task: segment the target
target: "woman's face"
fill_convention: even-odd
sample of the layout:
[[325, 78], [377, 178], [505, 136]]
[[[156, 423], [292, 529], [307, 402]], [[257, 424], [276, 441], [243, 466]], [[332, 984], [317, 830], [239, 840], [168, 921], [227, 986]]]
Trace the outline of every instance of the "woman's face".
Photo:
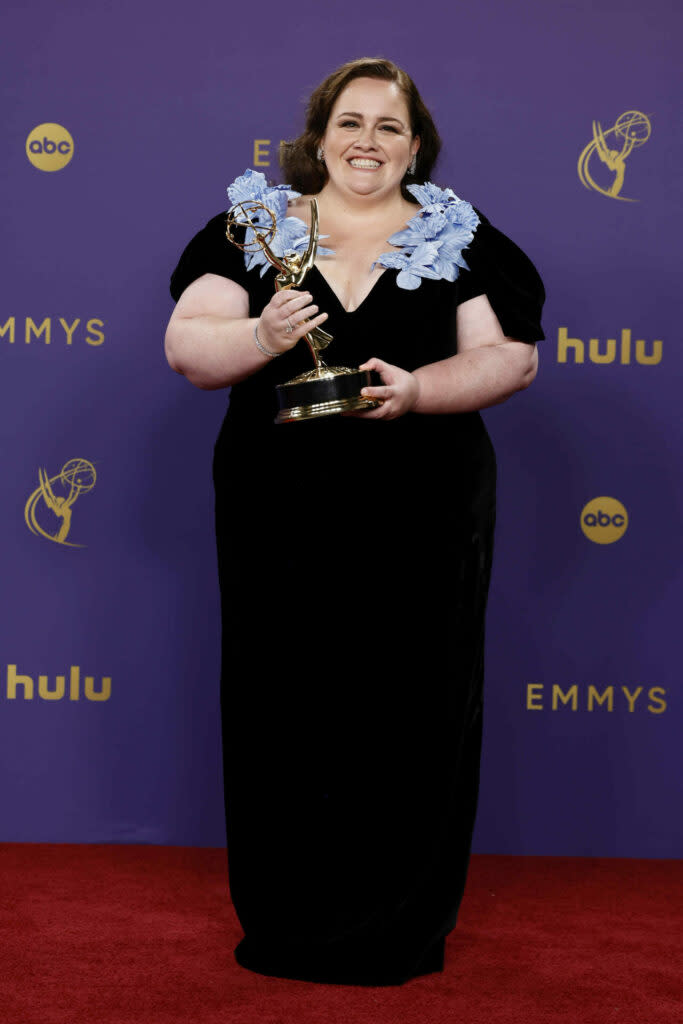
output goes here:
[[339, 95], [332, 109], [323, 140], [324, 158], [331, 184], [343, 192], [351, 192], [359, 196], [383, 198], [398, 190], [413, 156], [419, 148], [419, 138], [412, 136], [408, 109], [403, 93], [395, 83], [373, 78], [359, 78], [353, 80]]

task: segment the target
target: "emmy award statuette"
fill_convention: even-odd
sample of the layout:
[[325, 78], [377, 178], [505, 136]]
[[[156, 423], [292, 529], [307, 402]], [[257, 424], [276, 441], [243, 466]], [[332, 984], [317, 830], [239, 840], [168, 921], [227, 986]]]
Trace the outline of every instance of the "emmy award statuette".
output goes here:
[[[316, 326], [304, 336], [314, 362], [314, 369], [276, 387], [279, 409], [275, 422], [282, 423], [310, 419], [350, 411], [372, 409], [380, 404], [375, 400], [361, 396], [360, 392], [363, 387], [381, 385], [381, 379], [375, 371], [352, 369], [344, 367], [327, 367], [320, 354], [332, 340], [332, 335]], [[319, 237], [317, 201], [310, 200], [311, 224], [308, 246], [303, 254], [295, 253], [281, 257], [275, 255], [269, 245], [275, 235], [277, 225], [275, 213], [261, 201], [246, 201], [235, 204], [228, 212], [226, 238], [245, 252], [253, 252], [262, 249], [268, 261], [278, 272], [275, 281], [276, 291], [292, 288], [300, 288], [315, 260]], [[243, 243], [236, 240], [235, 232], [238, 228], [252, 229], [253, 237]], [[264, 215], [269, 223], [263, 224]]]

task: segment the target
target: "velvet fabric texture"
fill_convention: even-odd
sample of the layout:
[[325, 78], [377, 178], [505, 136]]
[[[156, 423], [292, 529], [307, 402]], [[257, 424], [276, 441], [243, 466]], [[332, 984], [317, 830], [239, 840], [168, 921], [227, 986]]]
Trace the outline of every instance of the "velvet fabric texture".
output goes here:
[[[495, 455], [480, 415], [406, 415], [389, 423], [340, 416], [276, 426], [275, 386], [313, 367], [308, 348], [302, 343], [231, 389], [229, 406], [215, 449], [216, 527], [223, 624], [222, 708], [226, 812], [230, 889], [245, 936], [235, 951], [239, 964], [263, 974], [328, 983], [388, 986], [442, 968], [444, 937], [454, 927], [466, 877], [477, 800], [482, 719], [484, 619], [491, 564], [495, 508]], [[313, 267], [304, 284], [329, 319], [324, 326], [335, 338], [324, 354], [328, 365], [357, 366], [373, 355], [409, 370], [456, 353], [457, 304], [486, 293], [507, 336], [529, 342], [539, 341], [543, 286], [528, 257], [484, 219], [464, 254], [470, 267], [454, 282], [424, 280], [415, 291], [399, 289], [394, 270], [385, 270], [359, 308], [347, 313], [320, 271]], [[257, 317], [274, 293], [273, 272], [245, 271], [243, 254], [226, 240], [224, 214], [213, 219], [188, 245], [172, 277], [174, 298], [204, 272], [230, 277], [248, 291], [252, 317]]]

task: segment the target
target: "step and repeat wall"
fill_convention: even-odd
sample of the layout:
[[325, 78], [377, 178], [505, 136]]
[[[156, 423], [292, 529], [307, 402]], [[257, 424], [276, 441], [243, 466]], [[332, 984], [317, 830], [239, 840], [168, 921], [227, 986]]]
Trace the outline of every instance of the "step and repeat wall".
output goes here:
[[[113, 8], [32, 0], [4, 14], [2, 165], [3, 272], [0, 299], [2, 617], [0, 621], [0, 841], [103, 842], [220, 845], [224, 842], [219, 733], [219, 615], [212, 518], [211, 456], [230, 393], [198, 391], [166, 366], [161, 342], [172, 307], [167, 280], [184, 245], [209, 218], [227, 207], [226, 185], [249, 165], [278, 180], [277, 145], [300, 131], [306, 95], [336, 65], [363, 54], [389, 56], [413, 75], [443, 135], [445, 152], [433, 178], [472, 202], [528, 252], [543, 274], [548, 294], [540, 372], [532, 388], [484, 414], [500, 464], [499, 527], [489, 615], [486, 730], [475, 850], [492, 853], [667, 857], [681, 854], [680, 775], [681, 693], [679, 659], [681, 459], [679, 281], [681, 127], [674, 110], [680, 12], [669, 0], [579, 0], [573, 5], [485, 0], [473, 6], [410, 2], [262, 4], [254, 10], [207, 0], [196, 5], [124, 0]], [[271, 606], [276, 573], [263, 581], [264, 608]]]

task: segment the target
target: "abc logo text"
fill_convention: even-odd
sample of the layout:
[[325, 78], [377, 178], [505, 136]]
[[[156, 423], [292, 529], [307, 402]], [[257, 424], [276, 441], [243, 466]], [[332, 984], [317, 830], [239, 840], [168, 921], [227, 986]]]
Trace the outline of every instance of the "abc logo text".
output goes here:
[[610, 544], [620, 539], [628, 528], [628, 514], [623, 504], [616, 499], [605, 496], [600, 496], [589, 501], [582, 510], [580, 520], [581, 528], [585, 536], [594, 543], [601, 544]]
[[26, 153], [29, 160], [35, 167], [42, 171], [51, 172], [62, 169], [71, 161], [74, 151], [74, 141], [68, 130], [59, 124], [49, 122], [38, 125], [30, 132], [26, 141]]

